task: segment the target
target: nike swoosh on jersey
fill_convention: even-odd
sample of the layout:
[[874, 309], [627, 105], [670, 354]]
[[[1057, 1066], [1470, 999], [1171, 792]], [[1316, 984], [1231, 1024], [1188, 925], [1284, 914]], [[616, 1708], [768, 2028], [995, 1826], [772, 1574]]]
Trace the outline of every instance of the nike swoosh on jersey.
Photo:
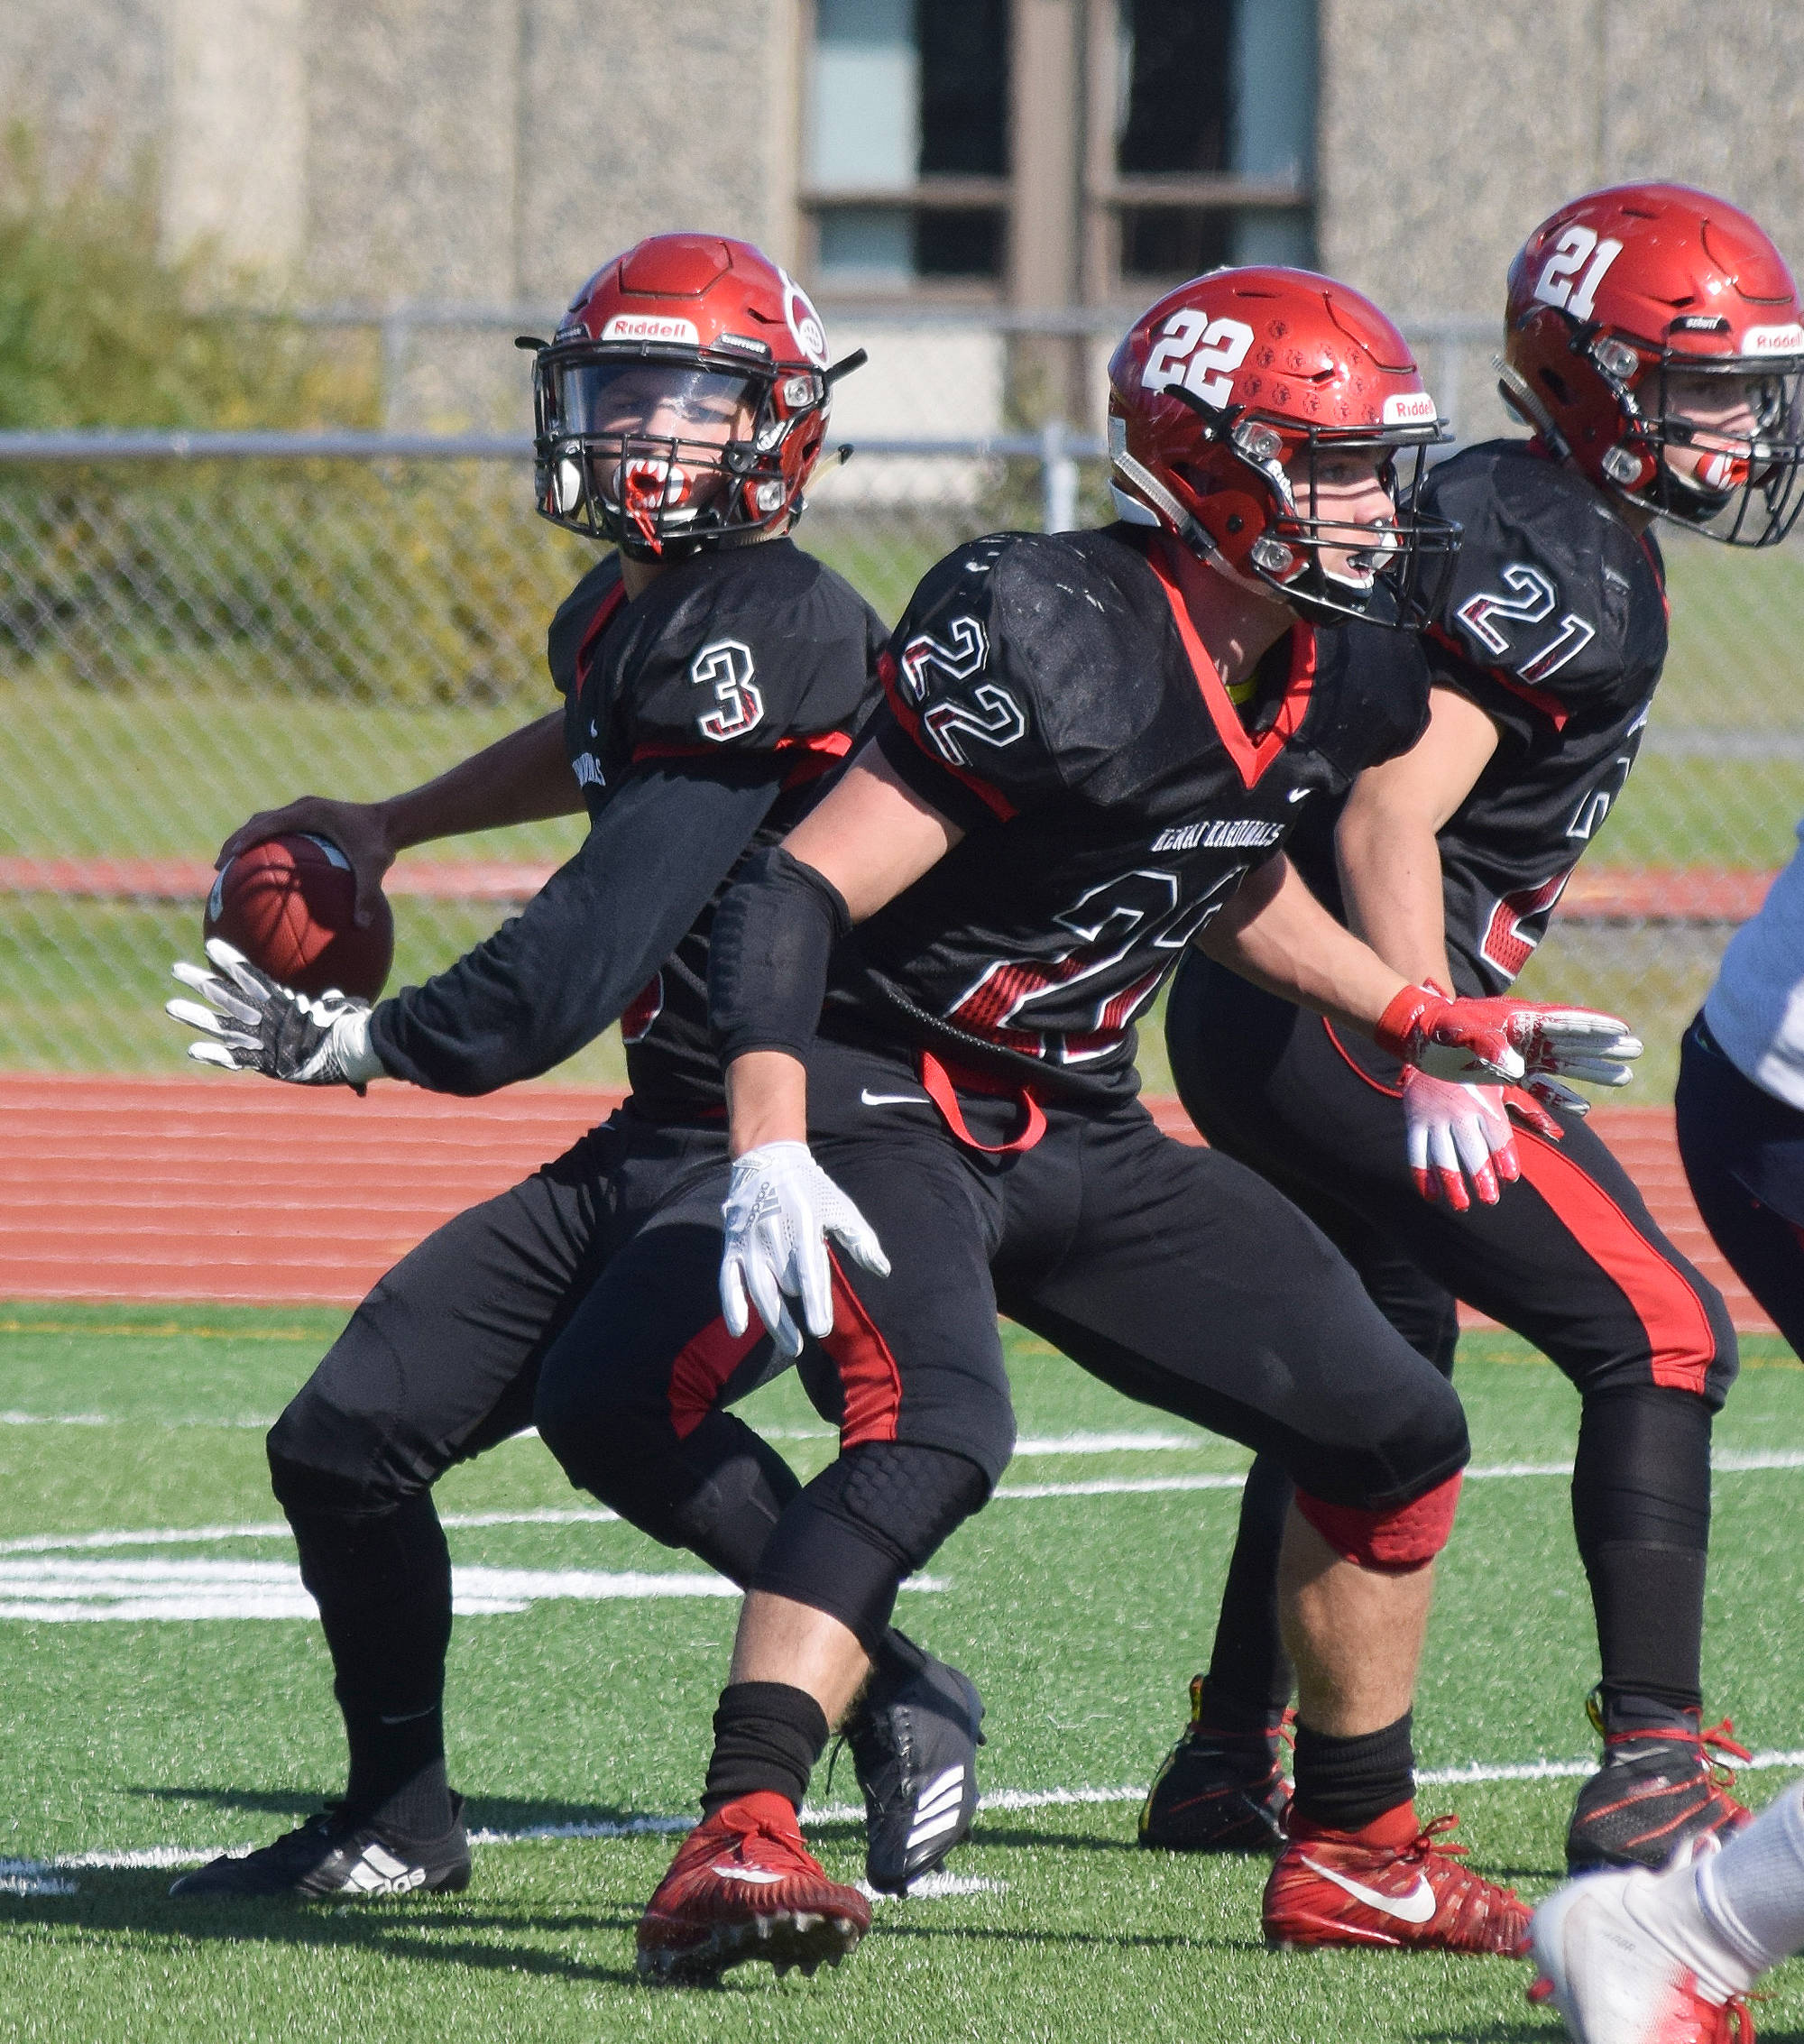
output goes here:
[[1314, 791], [1308, 787], [1293, 788], [1288, 792], [1287, 800], [1293, 804], [1296, 803], [1309, 796]]
[[922, 1093], [874, 1093], [868, 1089], [862, 1089], [861, 1094], [861, 1103], [870, 1106], [877, 1106], [888, 1104], [931, 1104], [927, 1096]]
[[1305, 1854], [1299, 1854], [1303, 1864], [1377, 1912], [1416, 1926], [1428, 1923], [1433, 1916], [1439, 1904], [1433, 1889], [1425, 1875], [1419, 1874], [1413, 1890], [1400, 1897], [1385, 1894], [1312, 1859]]
[[781, 1874], [765, 1870], [732, 1866], [716, 1864], [709, 1869], [713, 1874], [723, 1879], [758, 1884], [778, 1884], [786, 1877]]

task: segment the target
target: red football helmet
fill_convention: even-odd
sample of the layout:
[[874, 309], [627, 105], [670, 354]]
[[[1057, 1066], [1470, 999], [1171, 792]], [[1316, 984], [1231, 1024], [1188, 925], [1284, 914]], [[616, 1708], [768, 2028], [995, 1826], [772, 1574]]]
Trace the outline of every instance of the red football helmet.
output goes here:
[[[1234, 580], [1254, 579], [1311, 620], [1354, 618], [1413, 628], [1428, 621], [1437, 591], [1423, 589], [1425, 566], [1450, 571], [1459, 529], [1411, 509], [1428, 447], [1449, 437], [1404, 338], [1375, 305], [1346, 286], [1309, 272], [1262, 266], [1220, 271], [1187, 282], [1160, 299], [1135, 325], [1110, 360], [1109, 433], [1113, 498], [1123, 519], [1168, 530]], [[1393, 515], [1355, 522], [1322, 514], [1326, 465], [1345, 451], [1378, 452]], [[1396, 475], [1396, 452], [1414, 450], [1412, 475]]]
[[1760, 546], [1781, 540], [1798, 515], [1804, 334], [1796, 285], [1774, 244], [1748, 215], [1719, 199], [1683, 186], [1647, 183], [1603, 189], [1569, 201], [1535, 229], [1514, 261], [1508, 276], [1505, 356], [1499, 365], [1503, 397], [1554, 453], [1632, 502], [1729, 543]]
[[830, 367], [822, 319], [799, 285], [749, 243], [696, 233], [653, 235], [603, 266], [578, 291], [550, 344], [523, 338], [533, 348], [538, 509], [552, 522], [617, 542], [627, 553], [647, 558], [743, 542], [791, 522], [803, 510], [803, 489], [823, 449], [833, 382], [866, 359], [861, 351]]

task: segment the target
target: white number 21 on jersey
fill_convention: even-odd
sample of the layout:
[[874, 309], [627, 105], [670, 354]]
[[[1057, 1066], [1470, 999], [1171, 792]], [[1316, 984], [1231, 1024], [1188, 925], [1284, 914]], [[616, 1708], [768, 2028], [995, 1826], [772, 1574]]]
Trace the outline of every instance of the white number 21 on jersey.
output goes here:
[[[1563, 309], [1579, 320], [1588, 319], [1593, 313], [1595, 292], [1624, 245], [1617, 240], [1599, 239], [1590, 228], [1575, 223], [1565, 227], [1534, 288], [1533, 296], [1542, 302]], [[1585, 274], [1575, 283], [1575, 278], [1582, 267]]]
[[[1155, 394], [1179, 382], [1207, 404], [1224, 407], [1230, 400], [1230, 373], [1243, 364], [1253, 342], [1253, 328], [1240, 321], [1222, 317], [1209, 322], [1202, 312], [1187, 308], [1180, 311], [1168, 322], [1148, 358], [1143, 375], [1143, 388]], [[1180, 366], [1190, 357], [1187, 373]]]

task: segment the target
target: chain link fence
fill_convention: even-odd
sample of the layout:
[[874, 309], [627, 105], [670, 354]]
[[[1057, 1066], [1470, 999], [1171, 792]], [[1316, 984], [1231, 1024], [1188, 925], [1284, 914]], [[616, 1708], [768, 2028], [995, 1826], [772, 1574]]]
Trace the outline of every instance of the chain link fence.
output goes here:
[[[307, 790], [365, 800], [417, 783], [551, 705], [542, 641], [549, 613], [594, 555], [532, 514], [529, 468], [519, 440], [0, 436], [0, 1069], [179, 1070], [179, 1036], [160, 1015], [171, 959], [193, 953], [214, 850], [252, 812]], [[1804, 612], [1804, 559], [1739, 554], [1680, 539], [1671, 543], [1673, 655], [1640, 765], [1523, 983], [1542, 998], [1588, 998], [1632, 1016], [1651, 1042], [1641, 1101], [1670, 1091], [1675, 1040], [1734, 925], [1784, 857], [1804, 802], [1804, 708], [1792, 673]], [[1081, 523], [1108, 516], [1097, 443], [1056, 425], [1035, 436], [864, 443], [858, 461], [822, 475], [800, 537], [894, 620], [921, 572], [957, 541], [986, 529]], [[481, 937], [578, 841], [580, 818], [422, 848], [396, 867], [397, 983], [419, 979]], [[607, 1039], [562, 1071], [562, 1079], [619, 1080], [618, 1047]], [[1157, 1030], [1148, 1031], [1144, 1070], [1155, 1090], [1168, 1084]]]

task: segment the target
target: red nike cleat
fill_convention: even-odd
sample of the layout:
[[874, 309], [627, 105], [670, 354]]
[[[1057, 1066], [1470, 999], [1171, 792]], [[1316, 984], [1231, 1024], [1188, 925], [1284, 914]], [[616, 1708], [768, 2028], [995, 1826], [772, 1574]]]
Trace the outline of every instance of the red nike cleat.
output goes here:
[[740, 1798], [714, 1812], [691, 1833], [648, 1905], [637, 1931], [637, 1966], [641, 1976], [663, 1983], [705, 1982], [745, 1960], [767, 1959], [781, 1975], [795, 1966], [810, 1976], [822, 1962], [835, 1966], [855, 1947], [870, 1924], [870, 1906], [856, 1889], [833, 1882], [805, 1847], [794, 1809], [784, 1796], [769, 1791]]
[[1412, 1805], [1404, 1805], [1357, 1833], [1318, 1830], [1292, 1816], [1292, 1836], [1267, 1881], [1262, 1910], [1266, 1941], [1275, 1947], [1374, 1945], [1518, 1956], [1526, 1945], [1531, 1913], [1512, 1891], [1484, 1879], [1460, 1864], [1467, 1847], [1440, 1842], [1459, 1820], [1450, 1814], [1419, 1828]]

